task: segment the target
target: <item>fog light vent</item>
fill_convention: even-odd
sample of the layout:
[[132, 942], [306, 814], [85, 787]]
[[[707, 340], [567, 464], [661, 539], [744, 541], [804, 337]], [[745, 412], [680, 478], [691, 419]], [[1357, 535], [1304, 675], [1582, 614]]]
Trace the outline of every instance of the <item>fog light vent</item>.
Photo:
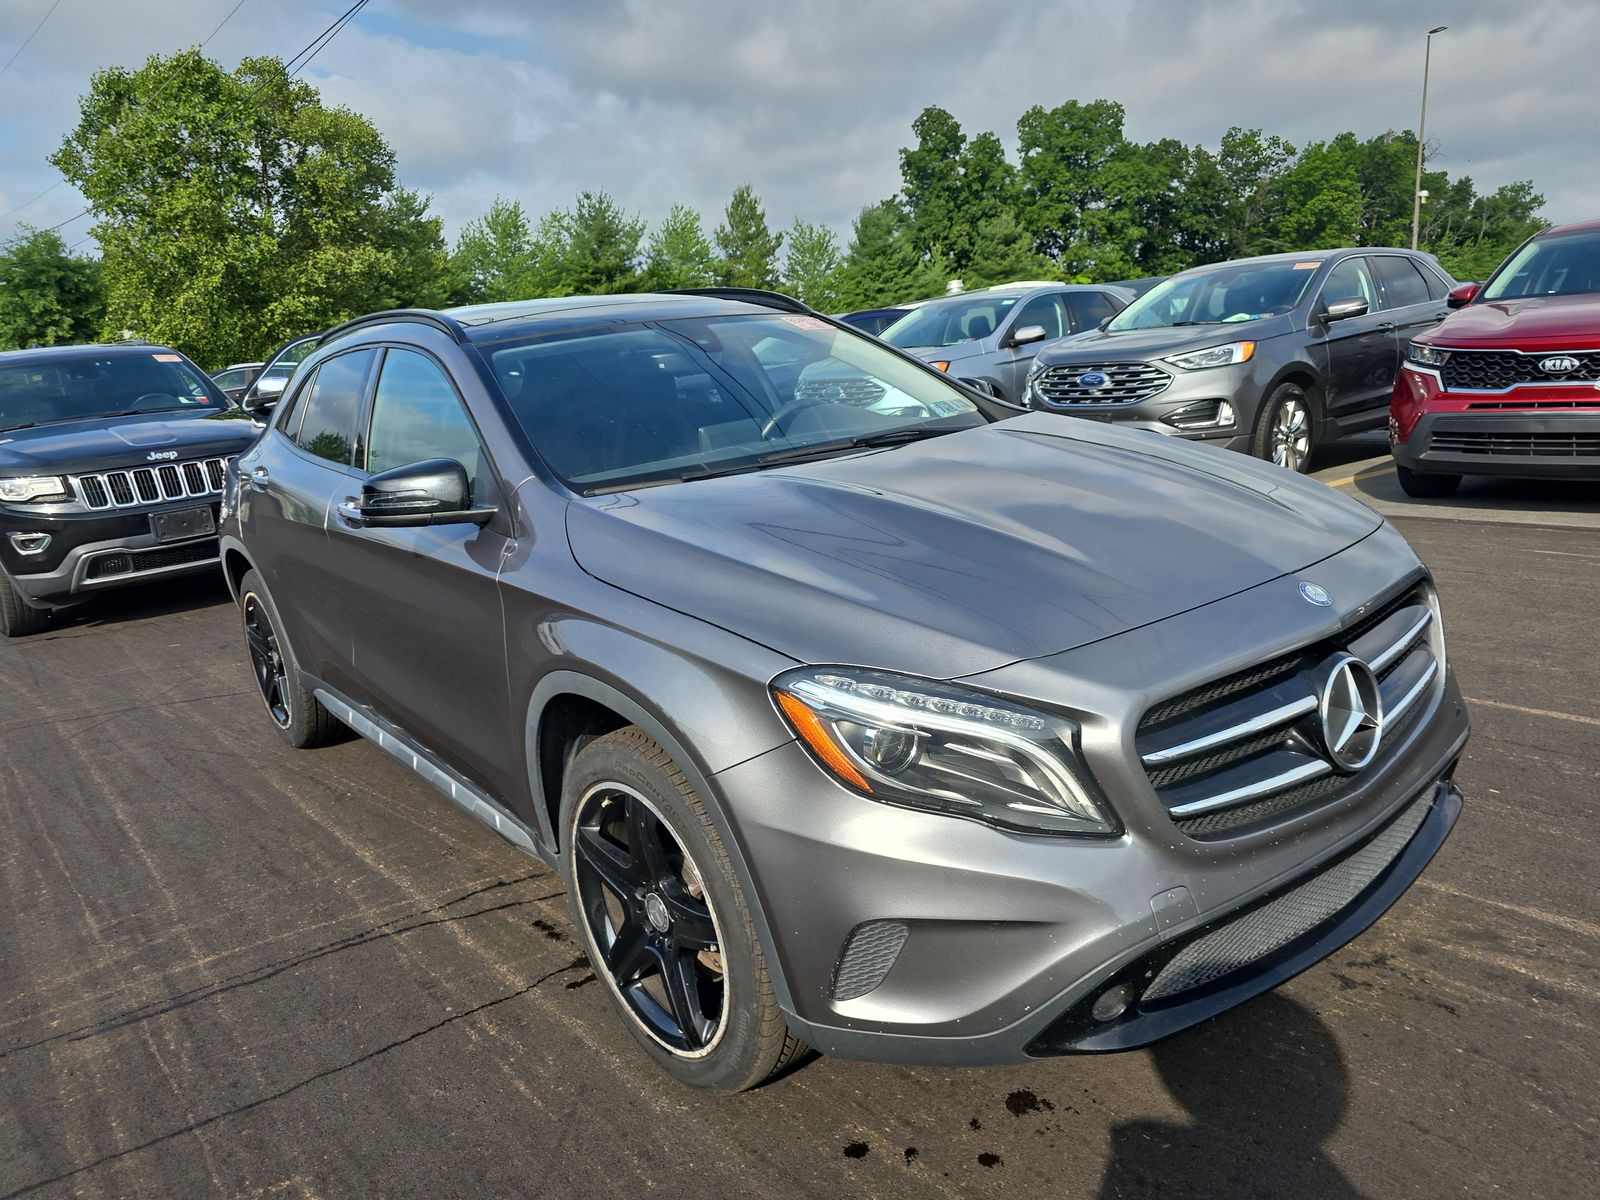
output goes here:
[[26, 555], [38, 555], [48, 548], [52, 539], [50, 534], [32, 532], [13, 532], [8, 535], [12, 545], [19, 554]]
[[848, 935], [835, 972], [833, 994], [836, 1000], [852, 1000], [867, 994], [879, 986], [892, 968], [909, 934], [909, 928], [904, 922], [893, 920], [875, 920], [860, 924]]

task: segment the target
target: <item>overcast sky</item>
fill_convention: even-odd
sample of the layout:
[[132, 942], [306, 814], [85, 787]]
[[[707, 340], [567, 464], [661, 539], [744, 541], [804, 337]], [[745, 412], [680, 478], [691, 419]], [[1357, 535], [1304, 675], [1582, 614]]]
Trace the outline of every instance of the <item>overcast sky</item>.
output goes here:
[[[711, 228], [735, 185], [752, 182], [777, 226], [800, 216], [845, 229], [859, 207], [894, 193], [911, 120], [929, 103], [950, 109], [970, 134], [992, 128], [1015, 154], [1015, 119], [1030, 105], [1110, 97], [1126, 106], [1128, 135], [1143, 141], [1169, 136], [1213, 146], [1229, 125], [1258, 126], [1301, 144], [1351, 128], [1364, 137], [1417, 124], [1425, 30], [1446, 23], [1450, 31], [1435, 37], [1427, 133], [1436, 166], [1473, 176], [1481, 191], [1528, 177], [1545, 193], [1550, 221], [1600, 216], [1600, 126], [1594, 81], [1600, 54], [1600, 4], [1567, 0], [1003, 0], [374, 0], [306, 72], [326, 99], [370, 116], [397, 151], [401, 181], [431, 194], [451, 236], [500, 193], [538, 213], [568, 204], [580, 188], [603, 190], [653, 222], [676, 200], [699, 208]], [[63, 0], [0, 81], [0, 240], [20, 221], [44, 227], [74, 216], [83, 202], [67, 184], [12, 213], [59, 178], [44, 160], [74, 123], [91, 71], [202, 41], [237, 0]], [[350, 0], [247, 0], [206, 49], [230, 69], [245, 54], [293, 55], [346, 7]], [[51, 0], [0, 0], [0, 65], [15, 51], [50, 7]], [[87, 217], [62, 229], [70, 244], [88, 233]]]

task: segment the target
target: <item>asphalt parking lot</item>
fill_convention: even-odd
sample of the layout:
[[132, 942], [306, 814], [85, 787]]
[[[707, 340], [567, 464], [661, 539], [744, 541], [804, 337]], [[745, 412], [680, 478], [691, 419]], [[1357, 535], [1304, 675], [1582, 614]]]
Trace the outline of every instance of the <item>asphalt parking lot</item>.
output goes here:
[[1370, 440], [1325, 456], [1319, 474], [1388, 513], [1438, 575], [1453, 655], [1476, 729], [1459, 775], [1469, 803], [1454, 834], [1416, 887], [1367, 935], [1278, 991], [1147, 1051], [983, 1070], [911, 1069], [819, 1059], [756, 1092], [725, 1100], [689, 1093], [649, 1066], [595, 987], [573, 938], [560, 878], [481, 827], [373, 747], [356, 740], [306, 754], [285, 749], [260, 713], [233, 610], [219, 580], [107, 596], [58, 629], [0, 650], [0, 1196], [838, 1196], [1218, 1197], [1593, 1196], [1600, 1159], [1600, 920], [1594, 830], [1600, 817], [1600, 621], [1600, 486], [1469, 483], [1452, 502], [1406, 501]]

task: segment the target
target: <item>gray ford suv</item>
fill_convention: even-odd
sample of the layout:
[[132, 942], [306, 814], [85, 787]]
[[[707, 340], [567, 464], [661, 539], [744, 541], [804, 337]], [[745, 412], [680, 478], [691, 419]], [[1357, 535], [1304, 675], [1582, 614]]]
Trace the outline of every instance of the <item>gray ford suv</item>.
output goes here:
[[[330, 332], [284, 392], [262, 436], [228, 471], [223, 557], [266, 713], [289, 745], [312, 746], [348, 725], [517, 845], [559, 866], [593, 971], [640, 1046], [680, 1081], [721, 1091], [755, 1086], [809, 1047], [837, 1055], [955, 1065], [1134, 1047], [1177, 1031], [1289, 978], [1359, 933], [1405, 891], [1446, 837], [1462, 801], [1450, 778], [1469, 732], [1429, 575], [1400, 536], [1365, 506], [1267, 464], [1111, 426], [1003, 409], [908, 356], [768, 292], [557, 299], [365, 318]], [[809, 368], [850, 371], [857, 385], [823, 397], [796, 392]]]
[[1255, 455], [1293, 470], [1306, 471], [1318, 443], [1384, 424], [1398, 368], [1410, 339], [1447, 316], [1445, 297], [1454, 283], [1430, 255], [1391, 249], [1347, 249], [1266, 256], [1194, 268], [1161, 281], [1095, 331], [1044, 347], [1037, 354], [1024, 397], [1025, 406], [1122, 424], [1181, 438], [1207, 441]]

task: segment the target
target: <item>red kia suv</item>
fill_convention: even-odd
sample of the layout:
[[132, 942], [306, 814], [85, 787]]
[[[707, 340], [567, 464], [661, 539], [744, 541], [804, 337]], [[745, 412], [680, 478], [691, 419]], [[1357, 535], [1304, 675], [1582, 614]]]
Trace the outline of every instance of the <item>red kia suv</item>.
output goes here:
[[1458, 311], [1410, 342], [1390, 400], [1389, 435], [1401, 487], [1412, 497], [1443, 497], [1454, 493], [1464, 474], [1600, 479], [1600, 220], [1546, 229], [1517, 248], [1484, 285], [1464, 284], [1451, 292], [1448, 303]]

